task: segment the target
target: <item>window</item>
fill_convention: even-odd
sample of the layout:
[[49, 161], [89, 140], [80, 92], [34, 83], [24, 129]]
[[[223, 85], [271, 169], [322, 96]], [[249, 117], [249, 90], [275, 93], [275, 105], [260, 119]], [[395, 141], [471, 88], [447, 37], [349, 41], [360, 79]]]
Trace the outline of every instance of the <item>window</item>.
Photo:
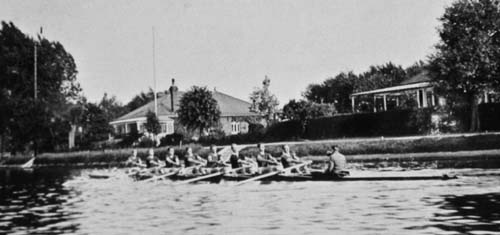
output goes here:
[[160, 123], [161, 127], [161, 133], [166, 133], [167, 131], [167, 123]]
[[231, 134], [238, 134], [240, 131], [240, 123], [238, 122], [233, 122], [235, 121], [231, 122]]

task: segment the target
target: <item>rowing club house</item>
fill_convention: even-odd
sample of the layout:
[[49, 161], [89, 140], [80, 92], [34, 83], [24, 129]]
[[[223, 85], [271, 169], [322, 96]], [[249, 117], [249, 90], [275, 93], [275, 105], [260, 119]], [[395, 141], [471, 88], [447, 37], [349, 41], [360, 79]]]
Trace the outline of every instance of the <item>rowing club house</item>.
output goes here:
[[[400, 107], [409, 101], [417, 108], [423, 108], [435, 106], [443, 106], [446, 102], [445, 98], [441, 96], [437, 96], [435, 93], [431, 78], [429, 77], [427, 72], [425, 71], [417, 75], [407, 79], [395, 86], [372, 90], [355, 93], [351, 94], [352, 112], [359, 111], [359, 107], [366, 103], [368, 97], [372, 97], [373, 101], [372, 106], [374, 112], [391, 110]], [[496, 96], [494, 92], [485, 90], [483, 96], [480, 103], [496, 102]]]
[[[220, 129], [227, 135], [234, 135], [247, 133], [249, 129], [250, 120], [262, 121], [261, 115], [250, 111], [250, 103], [218, 91], [214, 90], [212, 93], [213, 98], [217, 101], [221, 113], [220, 120]], [[177, 121], [177, 111], [179, 107], [179, 102], [184, 92], [178, 90], [175, 84], [175, 80], [172, 78], [172, 85], [167, 92], [160, 94], [157, 103], [157, 117], [161, 126], [161, 132], [158, 134], [158, 138], [174, 133], [181, 126]], [[154, 100], [147, 104], [132, 111], [109, 123], [113, 127], [115, 135], [122, 135], [130, 133], [134, 129], [141, 133], [145, 133], [146, 114], [150, 111], [154, 111]]]

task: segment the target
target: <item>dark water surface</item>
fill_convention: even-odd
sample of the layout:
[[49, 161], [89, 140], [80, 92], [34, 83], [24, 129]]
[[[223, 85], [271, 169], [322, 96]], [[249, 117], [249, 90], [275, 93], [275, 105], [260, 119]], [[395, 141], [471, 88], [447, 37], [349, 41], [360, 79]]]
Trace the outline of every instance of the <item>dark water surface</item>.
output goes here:
[[[63, 169], [40, 169], [28, 171], [0, 169], [0, 234], [198, 234], [414, 234], [500, 234], [500, 170], [485, 169], [429, 170], [408, 172], [412, 174], [437, 175], [452, 171], [466, 176], [456, 180], [443, 181], [439, 180], [429, 181], [330, 182], [256, 183], [234, 187], [232, 181], [218, 184], [173, 185], [170, 181], [155, 183], [133, 182], [123, 171]], [[114, 175], [109, 179], [89, 179], [87, 174], [94, 171]], [[376, 176], [387, 172], [363, 171], [352, 174]]]

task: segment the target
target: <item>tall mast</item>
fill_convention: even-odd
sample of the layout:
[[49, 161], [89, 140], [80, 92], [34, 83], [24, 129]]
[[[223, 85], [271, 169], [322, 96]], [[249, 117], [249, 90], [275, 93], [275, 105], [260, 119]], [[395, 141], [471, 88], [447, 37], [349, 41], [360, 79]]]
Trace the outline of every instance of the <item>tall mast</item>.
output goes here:
[[154, 112], [156, 116], [158, 115], [157, 110], [157, 89], [156, 74], [156, 70], [155, 53], [155, 29], [153, 25], [152, 29], [153, 39], [153, 71], [154, 89]]

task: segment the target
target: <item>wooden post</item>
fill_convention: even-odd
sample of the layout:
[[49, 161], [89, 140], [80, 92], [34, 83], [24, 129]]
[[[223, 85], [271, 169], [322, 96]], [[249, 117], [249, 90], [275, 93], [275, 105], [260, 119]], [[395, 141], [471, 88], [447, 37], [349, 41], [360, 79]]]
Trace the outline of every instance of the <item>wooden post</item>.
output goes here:
[[383, 96], [383, 107], [384, 111], [387, 111], [387, 96], [385, 93]]
[[377, 112], [376, 103], [376, 95], [372, 96], [374, 97], [373, 100], [373, 111], [376, 112]]
[[353, 96], [351, 96], [352, 111], [352, 113], [355, 113], [355, 97]]
[[421, 90], [416, 90], [416, 96], [417, 104], [417, 108], [420, 108], [421, 107], [420, 100], [420, 92], [419, 91]]
[[425, 89], [420, 90], [422, 91], [422, 105], [424, 108], [428, 106], [427, 101], [427, 93]]
[[486, 89], [484, 92], [484, 102], [482, 103], [488, 103], [489, 102], [488, 99], [488, 93]]

